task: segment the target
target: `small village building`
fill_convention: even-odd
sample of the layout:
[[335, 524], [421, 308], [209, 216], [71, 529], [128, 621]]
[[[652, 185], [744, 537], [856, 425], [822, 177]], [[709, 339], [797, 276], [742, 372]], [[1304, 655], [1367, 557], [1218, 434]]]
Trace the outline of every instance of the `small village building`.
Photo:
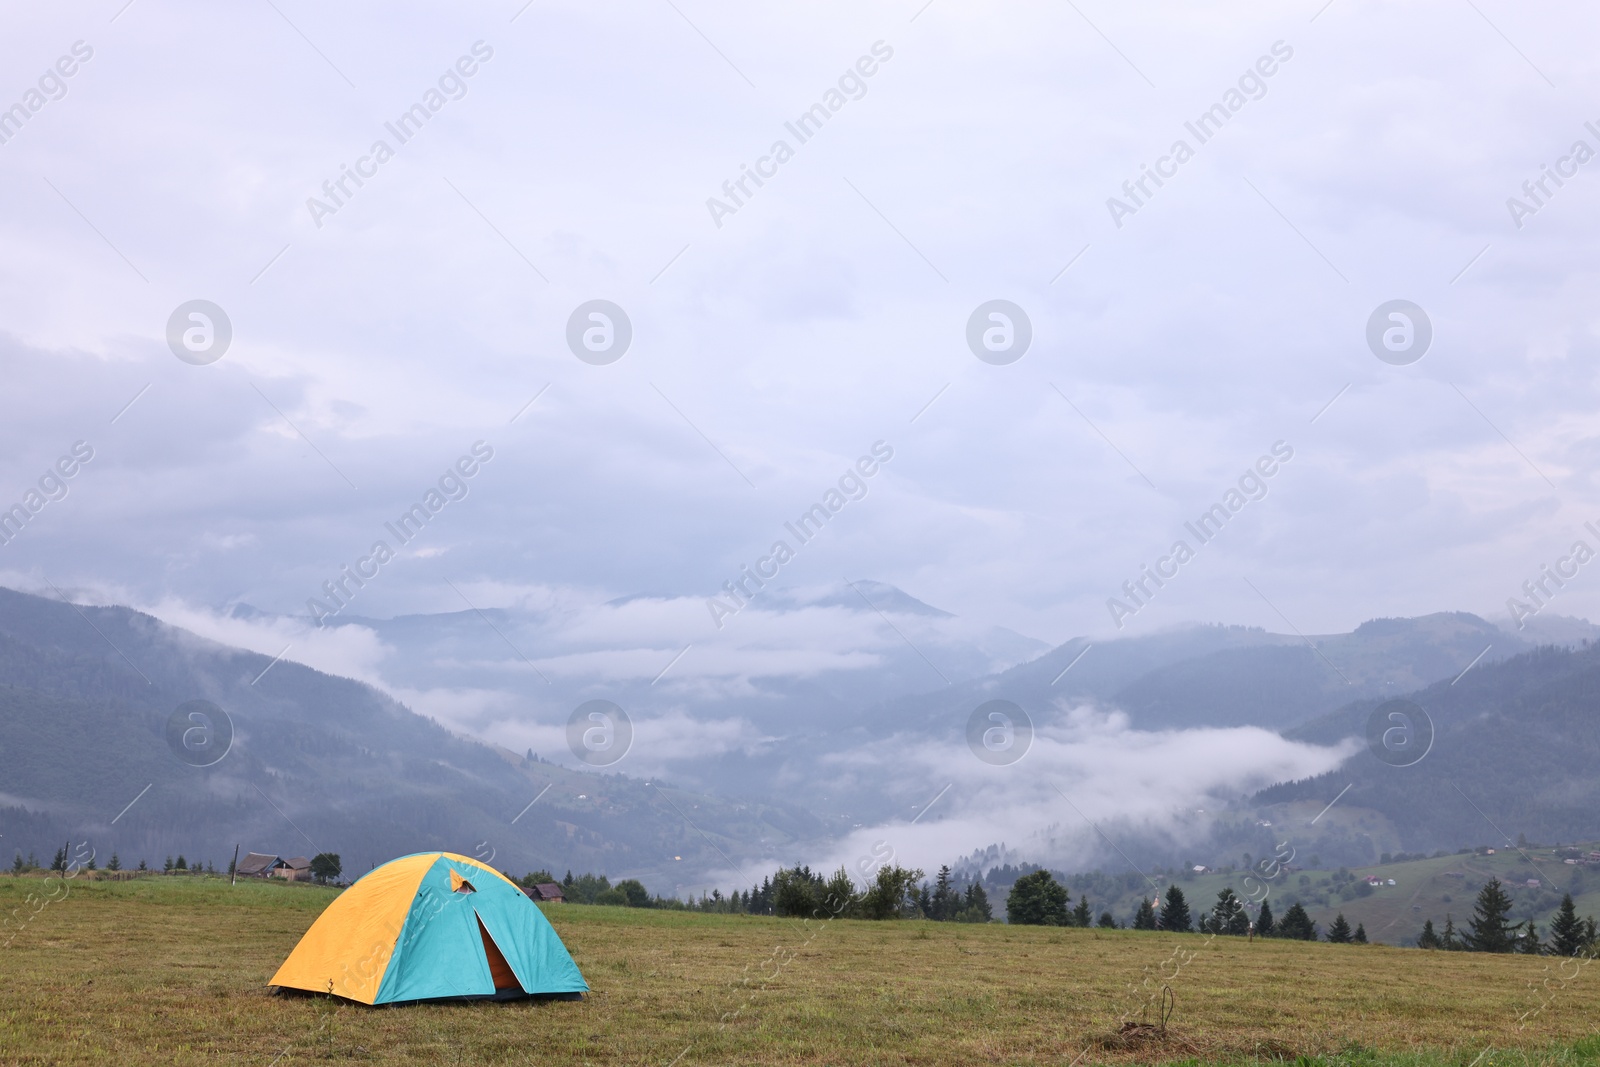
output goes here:
[[310, 860], [302, 856], [297, 856], [283, 861], [283, 866], [274, 870], [274, 875], [292, 881], [309, 881], [311, 877]]
[[276, 855], [251, 852], [239, 861], [236, 868], [237, 875], [243, 877], [271, 877], [288, 865], [284, 859]]

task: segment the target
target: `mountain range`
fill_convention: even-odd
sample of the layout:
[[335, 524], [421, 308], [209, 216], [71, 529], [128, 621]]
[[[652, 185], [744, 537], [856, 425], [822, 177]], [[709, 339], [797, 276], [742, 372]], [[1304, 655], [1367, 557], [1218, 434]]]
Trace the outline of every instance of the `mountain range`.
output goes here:
[[[1362, 738], [1374, 708], [1402, 696], [1426, 707], [1436, 723], [1435, 749], [1417, 766], [1397, 769], [1360, 750], [1324, 774], [1210, 801], [1204, 823], [1190, 823], [1181, 858], [1270, 850], [1268, 824], [1325, 803], [1349, 784], [1337, 811], [1308, 836], [1331, 855], [1451, 847], [1493, 838], [1485, 822], [1549, 839], [1593, 836], [1593, 707], [1600, 684], [1600, 651], [1584, 644], [1597, 630], [1580, 620], [1543, 620], [1547, 645], [1461, 612], [1366, 622], [1350, 633], [1305, 637], [1236, 626], [1196, 625], [1115, 640], [1074, 639], [1054, 648], [1010, 631], [968, 623], [889, 586], [862, 581], [823, 591], [774, 592], [771, 612], [870, 628], [884, 640], [868, 654], [799, 667], [788, 661], [721, 686], [687, 671], [672, 690], [637, 669], [613, 670], [624, 639], [574, 627], [558, 642], [559, 611], [469, 610], [382, 620], [340, 617], [338, 626], [369, 631], [386, 651], [381, 687], [208, 640], [135, 610], [0, 591], [0, 834], [11, 848], [48, 854], [67, 840], [90, 840], [103, 860], [114, 850], [125, 865], [181, 852], [222, 865], [236, 846], [286, 855], [338, 851], [352, 874], [400, 853], [440, 847], [488, 857], [505, 869], [600, 870], [670, 892], [817, 856], [851, 831], [904, 819], [908, 793], [863, 756], [909, 739], [965, 756], [965, 724], [977, 705], [1000, 698], [1023, 707], [1043, 731], [1077, 707], [1118, 714], [1139, 736], [1254, 728], [1321, 751]], [[635, 710], [639, 756], [600, 770], [584, 766], [557, 741], [535, 750], [494, 736], [519, 722], [554, 740], [579, 702], [602, 697]], [[482, 730], [416, 713], [393, 695], [465, 690], [502, 694], [501, 712]], [[194, 700], [213, 704], [232, 729], [225, 754], [209, 765], [183, 746]], [[1176, 854], [1170, 835], [1117, 841], [1123, 855]], [[274, 616], [235, 604], [232, 619], [271, 624]], [[663, 743], [662, 722], [689, 731], [690, 743]], [[641, 606], [627, 599], [605, 606], [614, 619]], [[694, 741], [718, 730], [738, 732], [732, 743]]]

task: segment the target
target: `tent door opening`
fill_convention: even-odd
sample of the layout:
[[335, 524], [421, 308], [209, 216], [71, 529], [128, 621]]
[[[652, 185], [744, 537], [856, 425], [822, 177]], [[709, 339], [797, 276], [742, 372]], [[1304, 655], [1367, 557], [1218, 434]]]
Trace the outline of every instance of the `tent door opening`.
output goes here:
[[477, 923], [496, 992], [513, 991], [521, 991], [521, 985], [503, 954], [497, 946], [479, 918]]

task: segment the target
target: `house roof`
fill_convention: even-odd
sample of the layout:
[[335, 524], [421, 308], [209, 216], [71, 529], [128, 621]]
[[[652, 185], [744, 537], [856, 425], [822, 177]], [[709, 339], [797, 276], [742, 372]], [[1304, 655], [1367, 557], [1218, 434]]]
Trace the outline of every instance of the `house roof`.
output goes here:
[[310, 860], [302, 856], [289, 858], [285, 861], [287, 866], [296, 870], [309, 869], [310, 865]]
[[555, 883], [537, 883], [527, 893], [532, 897], [544, 900], [564, 899], [562, 885]]
[[268, 854], [260, 854], [252, 852], [246, 855], [238, 864], [236, 869], [239, 874], [252, 874], [264, 872], [284, 865], [284, 861], [279, 856]]

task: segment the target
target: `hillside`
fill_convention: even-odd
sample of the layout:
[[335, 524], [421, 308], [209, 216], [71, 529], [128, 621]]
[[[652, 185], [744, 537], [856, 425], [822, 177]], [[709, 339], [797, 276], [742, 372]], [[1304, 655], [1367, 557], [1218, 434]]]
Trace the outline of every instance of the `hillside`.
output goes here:
[[[1314, 650], [1299, 636], [1240, 626], [1197, 625], [1091, 643], [1077, 638], [1053, 649], [1012, 632], [962, 619], [882, 582], [858, 581], [854, 585], [807, 590], [765, 589], [756, 601], [770, 630], [746, 648], [747, 630], [730, 627], [718, 646], [641, 647], [640, 629], [671, 601], [625, 596], [590, 614], [570, 615], [548, 605], [378, 618], [341, 614], [330, 624], [371, 630], [386, 651], [378, 670], [395, 691], [484, 693], [495, 697], [461, 721], [475, 736], [511, 740], [524, 720], [552, 721], [583, 700], [603, 694], [641, 717], [680, 715], [738, 739], [738, 744], [679, 746], [655, 755], [670, 775], [691, 789], [730, 796], [769, 797], [778, 783], [832, 824], [873, 825], [920, 798], [899, 795], [881, 775], [843, 776], [835, 772], [839, 759], [898, 733], [912, 740], [954, 740], [974, 707], [992, 698], [1012, 699], [1043, 723], [1064, 704], [1089, 703], [1126, 712], [1138, 730], [1244, 726], [1286, 730], [1360, 697], [1406, 692], [1457, 673], [1488, 647], [1485, 663], [1527, 647], [1477, 616], [1461, 613], [1369, 621], [1348, 634], [1313, 635]], [[779, 654], [785, 648], [813, 645], [818, 631], [856, 635], [832, 656]], [[535, 649], [547, 682], [529, 670], [516, 649]], [[259, 618], [261, 613], [240, 604], [232, 610], [241, 617]]]
[[[48, 858], [63, 840], [89, 841], [103, 863], [115, 850], [126, 867], [184, 852], [187, 859], [225, 866], [235, 846], [287, 855], [339, 852], [353, 875], [395, 855], [431, 848], [450, 848], [519, 872], [540, 867], [606, 870], [614, 876], [639, 875], [668, 890], [685, 874], [724, 864], [718, 849], [757, 853], [821, 831], [804, 809], [715, 799], [620, 776], [571, 771], [458, 737], [366, 685], [206, 641], [124, 607], [79, 607], [0, 589], [0, 755], [6, 770], [0, 793], [0, 830], [7, 848]], [[202, 768], [183, 761], [168, 743], [168, 722], [179, 705], [198, 698], [223, 708], [233, 723], [233, 743], [219, 762]]]
[[[1249, 885], [1265, 885], [1273, 912], [1280, 917], [1293, 903], [1301, 903], [1324, 933], [1337, 914], [1344, 914], [1352, 926], [1363, 924], [1374, 943], [1412, 945], [1427, 919], [1440, 930], [1451, 916], [1460, 929], [1471, 915], [1477, 892], [1491, 877], [1501, 878], [1514, 902], [1511, 921], [1535, 920], [1544, 936], [1564, 891], [1572, 891], [1579, 914], [1600, 916], [1600, 871], [1564, 865], [1551, 848], [1529, 848], [1526, 858], [1514, 850], [1498, 849], [1491, 854], [1473, 850], [1441, 856], [1351, 868], [1298, 868], [1269, 881], [1258, 876]], [[1176, 879], [1196, 913], [1211, 906], [1224, 886], [1242, 895], [1247, 892], [1246, 869], [1181, 874]], [[1125, 922], [1137, 907], [1138, 894], [1126, 894], [1107, 905]], [[1365, 884], [1369, 875], [1384, 883], [1376, 887]], [[1541, 882], [1537, 889], [1525, 884], [1531, 879]], [[1587, 843], [1586, 851], [1600, 846]]]
[[[880, 702], [939, 684], [941, 674], [960, 683], [1036, 658], [1050, 646], [1007, 629], [956, 617], [883, 582], [863, 580], [801, 591], [768, 585], [751, 605], [761, 623], [746, 618], [684, 648], [705, 618], [703, 602], [694, 600], [685, 621], [688, 637], [674, 629], [669, 640], [660, 637], [658, 612], [683, 610], [671, 597], [627, 596], [579, 610], [569, 605], [514, 606], [379, 618], [341, 613], [328, 625], [370, 631], [384, 651], [378, 670], [394, 691], [477, 692], [495, 695], [460, 723], [476, 736], [514, 746], [526, 721], [560, 722], [580, 702], [603, 695], [641, 718], [680, 714], [740, 738], [737, 745], [679, 746], [653, 756], [677, 782], [701, 792], [772, 799], [778, 788], [787, 796], [826, 793], [827, 817], [848, 822], [871, 822], [882, 816], [881, 797], [836, 795], [817, 764]], [[246, 604], [230, 609], [241, 619], [271, 618]], [[533, 672], [518, 649], [526, 649], [540, 670]]]
[[[731, 866], [760, 869], [817, 859], [840, 832], [890, 821], [928, 794], [907, 797], [889, 774], [838, 774], [840, 754], [865, 753], [889, 737], [948, 742], [958, 756], [966, 750], [958, 732], [977, 702], [1006, 694], [1048, 721], [1056, 704], [1085, 700], [1125, 709], [1144, 730], [1246, 724], [1275, 728], [1319, 712], [1288, 736], [1330, 744], [1361, 733], [1376, 701], [1430, 671], [1448, 674], [1417, 698], [1439, 704], [1438, 749], [1416, 768], [1390, 768], [1362, 755], [1322, 779], [1274, 786], [1246, 804], [1221, 795], [1178, 812], [1175, 837], [1119, 832], [1118, 847], [1147, 864], [1235, 862], [1240, 853], [1269, 854], [1291, 811], [1302, 809], [1299, 842], [1331, 866], [1373, 864], [1382, 852], [1452, 849], [1495, 839], [1482, 818], [1441, 790], [1465, 781], [1493, 822], [1545, 841], [1593, 836], [1595, 734], [1584, 730], [1596, 683], [1595, 652], [1546, 650], [1496, 661], [1516, 643], [1505, 635], [1456, 685], [1450, 683], [1493, 631], [1473, 615], [1371, 621], [1349, 634], [1316, 638], [1318, 653], [1298, 639], [1240, 627], [1202, 626], [1094, 645], [1070, 643], [1016, 668], [849, 714], [845, 697], [789, 687], [771, 708], [788, 708], [763, 744], [709, 752], [683, 745], [668, 780], [575, 770], [461, 737], [364, 684], [212, 643], [123, 607], [83, 607], [0, 589], [0, 748], [9, 769], [0, 788], [0, 832], [9, 848], [48, 858], [64, 839], [90, 840], [101, 856], [158, 864], [170, 854], [224, 866], [235, 845], [287, 855], [338, 851], [352, 873], [416, 848], [449, 847], [515, 869], [591, 870], [640, 879], [661, 893], [700, 889]], [[425, 684], [463, 683], [472, 617], [411, 616], [386, 623], [389, 634], [411, 630], [412, 670]], [[214, 767], [179, 759], [166, 732], [178, 705], [198, 698], [225, 708], [236, 730], [232, 746]], [[948, 621], [950, 616], [887, 587], [872, 586], [872, 594], [913, 617]], [[727, 708], [669, 698], [697, 721]], [[1310, 820], [1353, 779], [1355, 784], [1326, 818]], [[1502, 744], [1502, 730], [1542, 746]], [[425, 678], [435, 657], [446, 675]]]
[[983, 679], [886, 703], [879, 712], [883, 722], [901, 722], [931, 708], [948, 708], [952, 714], [988, 699], [1007, 698], [1030, 710], [1045, 709], [1060, 701], [1088, 701], [1126, 711], [1136, 727], [1149, 730], [1204, 726], [1256, 726], [1285, 731], [1334, 710], [1358, 696], [1378, 697], [1408, 692], [1454, 676], [1490, 645], [1479, 666], [1528, 649], [1522, 640], [1469, 613], [1440, 613], [1412, 619], [1369, 620], [1348, 634], [1311, 635], [1312, 649], [1302, 637], [1237, 626], [1195, 625], [1155, 634], [1097, 642], [1075, 639], [1031, 661]]
[[[1397, 835], [1396, 849], [1421, 852], [1482, 842], [1503, 845], [1507, 834], [1553, 843], [1594, 837], [1600, 802], [1600, 782], [1593, 770], [1600, 762], [1600, 733], [1595, 727], [1600, 708], [1600, 644], [1574, 649], [1542, 648], [1496, 663], [1481, 663], [1455, 682], [1444, 680], [1408, 695], [1432, 719], [1435, 735], [1431, 751], [1415, 765], [1397, 767], [1363, 754], [1334, 772], [1310, 780], [1273, 786], [1253, 798], [1258, 806], [1322, 799], [1325, 803], [1350, 784], [1340, 806], [1372, 810], [1387, 819]], [[1348, 736], [1363, 736], [1380, 700], [1357, 701], [1290, 732], [1289, 737], [1324, 743]]]

